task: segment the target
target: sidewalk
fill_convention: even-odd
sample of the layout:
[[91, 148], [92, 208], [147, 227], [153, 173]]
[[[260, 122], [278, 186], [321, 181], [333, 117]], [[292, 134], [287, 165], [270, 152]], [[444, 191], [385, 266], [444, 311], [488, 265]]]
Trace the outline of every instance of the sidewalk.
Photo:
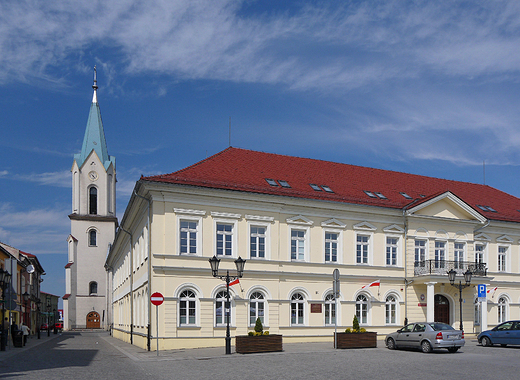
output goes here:
[[0, 351], [0, 362], [17, 354], [25, 351], [29, 349], [37, 346], [43, 343], [59, 337], [62, 333], [55, 334], [51, 331], [48, 337], [46, 331], [40, 333], [40, 339], [38, 339], [37, 335], [32, 335], [28, 336], [27, 342], [25, 346], [21, 347], [13, 347], [13, 342], [10, 338], [5, 351]]

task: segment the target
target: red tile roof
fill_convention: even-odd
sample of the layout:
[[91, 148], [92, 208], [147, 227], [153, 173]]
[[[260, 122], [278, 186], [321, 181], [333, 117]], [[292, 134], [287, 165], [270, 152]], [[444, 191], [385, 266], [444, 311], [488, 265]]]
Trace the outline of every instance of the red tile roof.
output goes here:
[[[489, 186], [404, 173], [305, 158], [294, 157], [235, 148], [231, 147], [225, 150], [186, 168], [169, 174], [143, 177], [143, 181], [159, 182], [229, 190], [340, 202], [400, 209], [414, 202], [450, 191], [488, 219], [520, 222], [520, 199]], [[266, 178], [287, 181], [292, 188], [272, 187], [267, 183]], [[334, 193], [313, 190], [310, 184], [330, 187]], [[363, 191], [379, 192], [388, 199], [371, 198]], [[477, 205], [491, 206], [496, 212], [481, 210]], [[408, 194], [413, 199], [406, 199], [400, 192]]]

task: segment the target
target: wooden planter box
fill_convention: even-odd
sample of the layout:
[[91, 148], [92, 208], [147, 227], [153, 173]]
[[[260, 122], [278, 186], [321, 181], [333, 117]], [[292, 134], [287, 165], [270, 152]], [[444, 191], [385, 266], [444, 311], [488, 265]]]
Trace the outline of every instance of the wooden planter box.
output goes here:
[[249, 336], [236, 336], [236, 344], [235, 348], [237, 353], [245, 354], [248, 353], [275, 352], [283, 351], [282, 344], [282, 335], [271, 334], [273, 335]]
[[337, 349], [358, 348], [377, 348], [377, 332], [365, 332], [363, 333], [337, 333], [334, 338], [337, 339]]

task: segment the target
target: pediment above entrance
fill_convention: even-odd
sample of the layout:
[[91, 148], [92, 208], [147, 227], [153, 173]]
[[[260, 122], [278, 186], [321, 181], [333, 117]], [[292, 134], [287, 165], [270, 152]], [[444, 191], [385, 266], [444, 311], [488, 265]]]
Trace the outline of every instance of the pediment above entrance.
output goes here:
[[422, 216], [458, 220], [478, 221], [482, 223], [487, 219], [481, 215], [470, 206], [459, 198], [450, 192], [446, 192], [423, 202], [407, 211], [407, 215], [412, 216]]

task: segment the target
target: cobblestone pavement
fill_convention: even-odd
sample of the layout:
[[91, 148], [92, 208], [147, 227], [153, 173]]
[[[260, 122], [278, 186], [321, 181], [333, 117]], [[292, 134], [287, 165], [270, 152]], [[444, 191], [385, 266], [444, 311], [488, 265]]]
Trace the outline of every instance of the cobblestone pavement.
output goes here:
[[284, 344], [284, 352], [242, 355], [238, 354], [226, 355], [224, 347], [215, 348], [160, 351], [158, 357], [156, 352], [149, 352], [116, 339], [101, 331], [84, 331], [59, 334], [37, 340], [33, 337], [24, 348], [10, 348], [4, 352], [0, 352], [0, 379], [36, 379], [41, 380], [61, 378], [78, 380], [99, 378], [128, 380], [148, 378], [159, 379], [217, 379], [327, 379], [436, 379], [449, 377], [455, 380], [482, 378], [506, 380], [518, 378], [520, 367], [520, 348], [508, 347], [485, 348], [477, 345], [475, 338], [467, 336], [466, 345], [462, 350], [454, 354], [443, 351], [426, 354], [410, 350], [388, 350], [380, 340], [376, 349], [334, 350], [331, 343]]

